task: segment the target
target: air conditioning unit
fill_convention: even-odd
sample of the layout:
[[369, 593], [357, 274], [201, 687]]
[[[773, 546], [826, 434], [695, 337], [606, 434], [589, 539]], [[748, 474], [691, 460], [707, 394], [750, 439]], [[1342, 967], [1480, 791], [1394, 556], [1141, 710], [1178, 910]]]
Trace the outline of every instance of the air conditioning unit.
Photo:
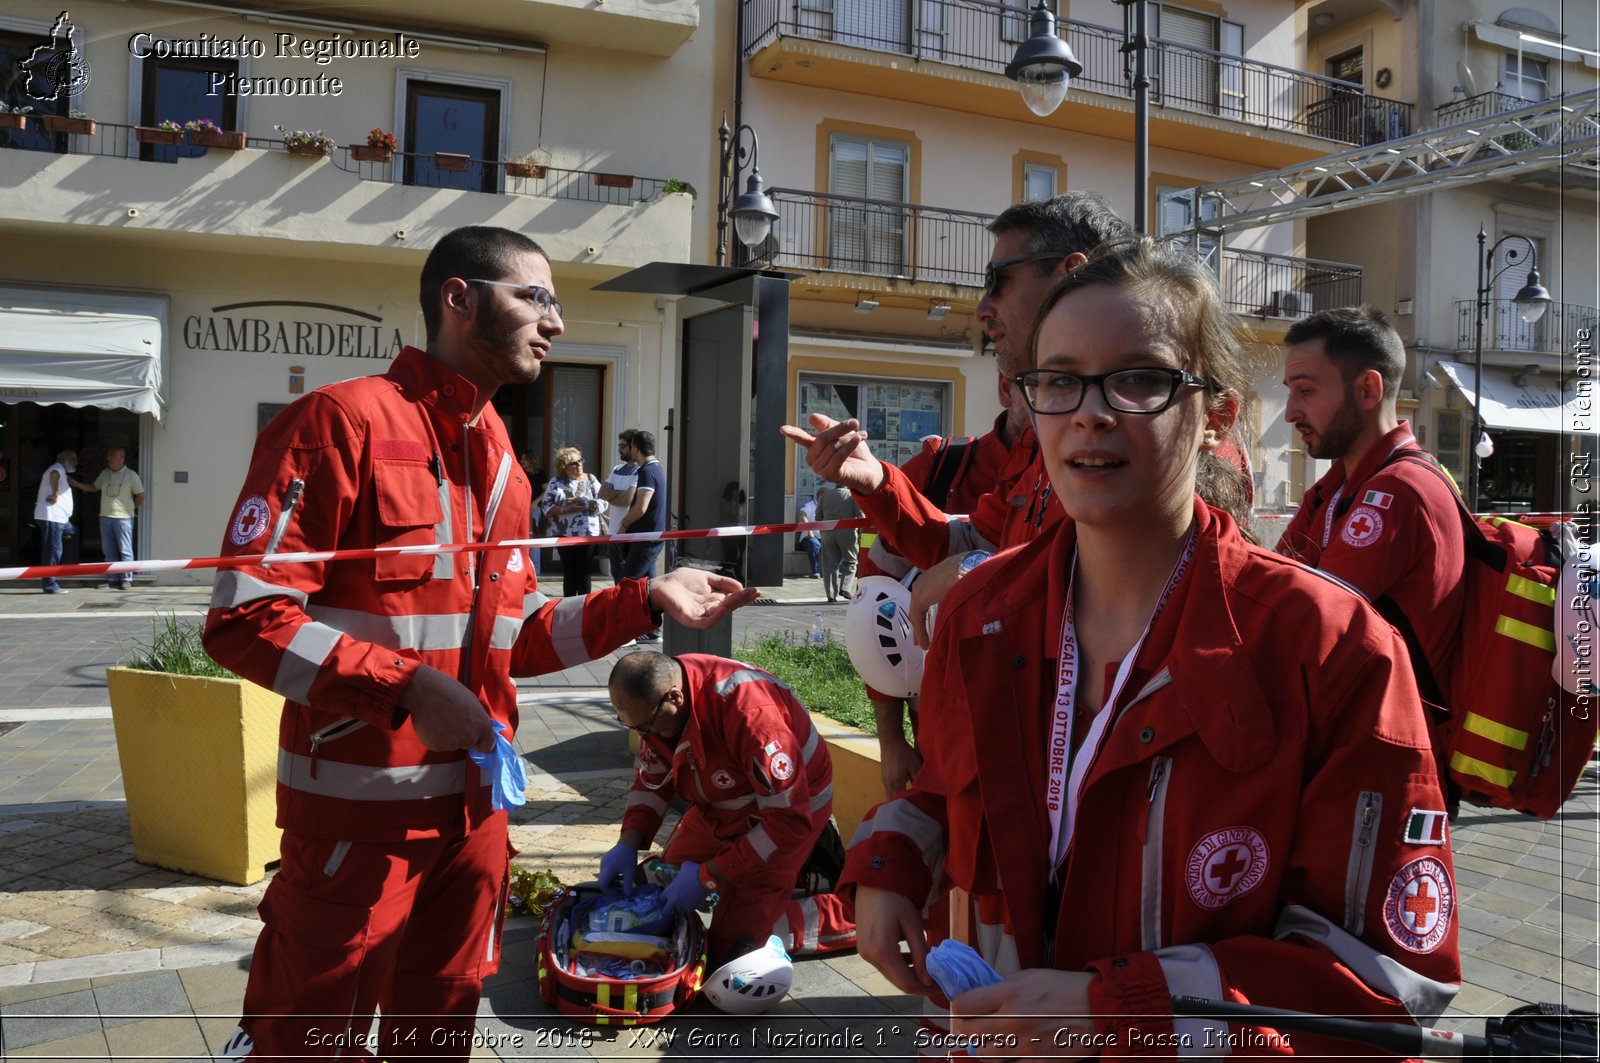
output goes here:
[[1291, 317], [1300, 317], [1309, 315], [1312, 310], [1312, 302], [1309, 292], [1294, 290], [1282, 290], [1273, 292], [1272, 301], [1272, 308], [1276, 311], [1278, 316]]

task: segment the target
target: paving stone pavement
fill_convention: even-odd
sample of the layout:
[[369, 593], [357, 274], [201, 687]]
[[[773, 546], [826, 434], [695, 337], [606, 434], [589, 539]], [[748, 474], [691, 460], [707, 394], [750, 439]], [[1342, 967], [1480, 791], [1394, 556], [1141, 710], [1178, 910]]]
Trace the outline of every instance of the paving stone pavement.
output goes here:
[[[0, 584], [0, 1059], [208, 1059], [234, 1029], [265, 882], [243, 888], [134, 863], [104, 677], [164, 615], [200, 616], [208, 594], [203, 586], [140, 586], [128, 593], [101, 591], [85, 582], [69, 596], [44, 596], [33, 587]], [[1465, 984], [1441, 1026], [1481, 1033], [1483, 1019], [1526, 1002], [1551, 1001], [1594, 1011], [1600, 983], [1600, 787], [1592, 774], [1551, 822], [1467, 807], [1453, 826]], [[914, 1054], [915, 1000], [904, 997], [854, 954], [797, 963], [796, 990], [777, 1012], [756, 1022], [722, 1016], [702, 1001], [684, 1019], [609, 1035], [555, 1018], [535, 995], [533, 922], [515, 919], [508, 925], [503, 970], [486, 985], [473, 1059], [709, 1059], [904, 1057]], [[626, 738], [603, 693], [610, 659], [518, 684], [524, 719], [517, 741], [529, 770], [528, 802], [511, 819], [521, 866], [551, 869], [566, 882], [589, 878], [616, 834], [629, 778]], [[842, 623], [843, 607], [824, 603], [819, 582], [801, 579], [764, 592], [764, 603], [741, 610], [734, 626], [734, 646], [768, 631], [808, 632], [816, 612], [830, 628]]]

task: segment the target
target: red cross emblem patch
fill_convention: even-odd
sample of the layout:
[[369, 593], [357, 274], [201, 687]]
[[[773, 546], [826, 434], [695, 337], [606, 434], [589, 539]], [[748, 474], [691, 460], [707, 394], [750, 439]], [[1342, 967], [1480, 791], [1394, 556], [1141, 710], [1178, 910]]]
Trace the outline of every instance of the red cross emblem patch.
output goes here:
[[256, 495], [247, 498], [242, 502], [231, 524], [229, 535], [231, 541], [237, 546], [245, 546], [266, 530], [269, 518], [269, 505], [262, 496]]
[[1374, 542], [1381, 536], [1384, 526], [1383, 516], [1377, 509], [1364, 505], [1354, 508], [1341, 530], [1340, 537], [1347, 544], [1354, 547], [1364, 547]]
[[1384, 906], [1384, 919], [1389, 935], [1402, 948], [1415, 953], [1431, 953], [1443, 943], [1449, 932], [1455, 903], [1453, 884], [1447, 869], [1434, 857], [1423, 857], [1402, 867], [1390, 884]]
[[1258, 887], [1265, 878], [1270, 862], [1270, 852], [1264, 836], [1254, 828], [1239, 826], [1212, 832], [1195, 844], [1186, 861], [1186, 880], [1191, 897], [1197, 905], [1208, 910], [1215, 910]]

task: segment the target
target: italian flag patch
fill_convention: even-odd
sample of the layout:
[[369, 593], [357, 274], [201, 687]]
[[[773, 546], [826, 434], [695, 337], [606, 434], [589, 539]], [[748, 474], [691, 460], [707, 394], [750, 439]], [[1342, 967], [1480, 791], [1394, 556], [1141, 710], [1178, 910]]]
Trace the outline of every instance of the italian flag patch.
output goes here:
[[1413, 808], [1408, 817], [1403, 839], [1406, 844], [1421, 845], [1447, 845], [1448, 827], [1448, 817], [1444, 811], [1427, 810]]
[[1393, 495], [1382, 491], [1370, 490], [1364, 493], [1363, 503], [1381, 509], [1388, 509], [1392, 505]]

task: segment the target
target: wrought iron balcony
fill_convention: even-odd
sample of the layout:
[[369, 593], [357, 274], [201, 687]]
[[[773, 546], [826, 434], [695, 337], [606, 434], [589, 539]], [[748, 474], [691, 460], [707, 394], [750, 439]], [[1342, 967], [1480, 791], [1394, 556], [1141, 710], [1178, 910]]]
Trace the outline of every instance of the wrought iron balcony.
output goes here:
[[1294, 319], [1328, 308], [1359, 305], [1361, 301], [1363, 272], [1357, 265], [1230, 248], [1222, 248], [1219, 284], [1225, 304], [1231, 310], [1243, 316]]
[[758, 253], [744, 258], [770, 262], [773, 266], [980, 287], [994, 237], [986, 229], [993, 216], [966, 211], [781, 188], [768, 190], [780, 214], [772, 235]]
[[[1489, 300], [1483, 331], [1483, 343], [1485, 351], [1565, 354], [1581, 329], [1588, 329], [1591, 336], [1600, 326], [1600, 308], [1578, 304], [1551, 303], [1539, 320], [1531, 324], [1523, 320], [1518, 306], [1509, 300]], [[1458, 323], [1457, 352], [1472, 352], [1476, 346], [1474, 300], [1456, 301]]]
[[[1404, 136], [1413, 131], [1412, 104], [1369, 95], [1349, 83], [1252, 59], [1157, 39], [1149, 54], [1153, 104], [1177, 110], [1222, 117], [1253, 126], [1304, 134], [1353, 145], [1369, 145]], [[1029, 36], [1029, 12], [1021, 0], [918, 0], [914, 4], [896, 3], [839, 5], [830, 0], [744, 0], [745, 58], [775, 40], [790, 37], [912, 57], [1002, 76], [1018, 44]], [[1134, 93], [1124, 73], [1122, 30], [1064, 18], [1060, 29], [1085, 71], [1073, 83], [1073, 89], [1129, 100]]]
[[[1441, 105], [1435, 109], [1435, 123], [1438, 128], [1483, 119], [1530, 106], [1539, 101], [1527, 99], [1500, 91], [1489, 91]], [[1576, 118], [1561, 123], [1560, 128], [1536, 127], [1538, 135], [1549, 139], [1565, 138], [1574, 140], [1593, 136], [1594, 127], [1593, 118]], [[1534, 136], [1524, 132], [1512, 132], [1493, 139], [1507, 151], [1514, 152], [1534, 147], [1536, 143]], [[1585, 163], [1592, 166], [1596, 161], [1592, 155]]]

